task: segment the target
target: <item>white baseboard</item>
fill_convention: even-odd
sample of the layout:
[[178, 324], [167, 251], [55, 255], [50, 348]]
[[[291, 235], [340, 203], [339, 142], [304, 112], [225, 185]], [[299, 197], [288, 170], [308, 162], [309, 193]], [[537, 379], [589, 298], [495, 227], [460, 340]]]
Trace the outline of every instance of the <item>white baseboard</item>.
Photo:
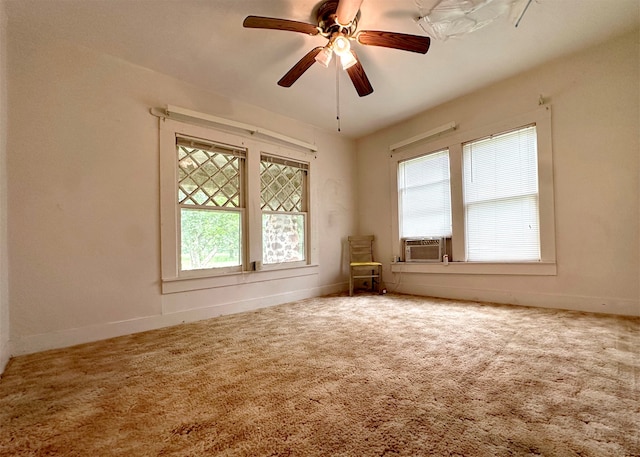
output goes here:
[[302, 299], [337, 293], [345, 290], [345, 283], [340, 283], [256, 298], [195, 309], [138, 318], [46, 333], [18, 337], [10, 342], [11, 356], [17, 356], [54, 349], [72, 346], [155, 329], [231, 314], [254, 310]]
[[10, 348], [9, 341], [2, 340], [0, 343], [0, 375], [3, 373], [10, 358], [11, 354]]
[[[308, 289], [290, 292], [207, 307], [96, 325], [59, 331], [19, 337], [7, 344], [0, 345], [0, 374], [11, 356], [16, 356], [81, 344], [205, 319], [263, 308], [302, 299], [344, 292], [347, 286], [345, 282]], [[397, 287], [392, 283], [387, 283], [387, 288], [391, 292], [465, 300], [489, 302], [557, 309], [635, 316], [640, 316], [640, 303], [634, 300], [600, 297], [535, 293], [517, 293], [501, 290], [444, 287], [415, 284], [402, 284]]]
[[587, 296], [549, 293], [525, 292], [517, 292], [505, 290], [468, 288], [416, 284], [412, 283], [401, 284], [397, 286], [392, 283], [388, 283], [388, 287], [392, 292], [426, 296], [484, 302], [489, 302], [546, 308], [632, 316], [640, 316], [640, 301], [636, 300], [607, 297]]

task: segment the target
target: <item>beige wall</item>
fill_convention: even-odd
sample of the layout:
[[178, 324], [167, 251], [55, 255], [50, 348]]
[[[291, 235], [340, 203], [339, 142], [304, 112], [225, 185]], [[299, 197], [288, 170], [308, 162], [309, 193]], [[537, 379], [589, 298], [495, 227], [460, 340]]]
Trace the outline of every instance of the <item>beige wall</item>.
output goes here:
[[[6, 150], [0, 140], [0, 155], [7, 155], [9, 209], [0, 199], [0, 222], [8, 221], [9, 266], [7, 271], [7, 243], [0, 238], [0, 341], [5, 359], [9, 310], [12, 354], [18, 354], [83, 342], [341, 290], [345, 288], [344, 237], [355, 232], [376, 234], [378, 256], [385, 264], [386, 288], [402, 292], [639, 315], [638, 294], [640, 239], [639, 211], [639, 38], [637, 32], [547, 65], [458, 99], [354, 143], [290, 119], [198, 89], [190, 85], [114, 58], [8, 26], [8, 54], [0, 47], [0, 137], [8, 140]], [[167, 103], [259, 126], [319, 145], [316, 167], [318, 186], [320, 272], [314, 277], [166, 295], [160, 294], [160, 263], [158, 122], [147, 110]], [[535, 109], [541, 93], [553, 108], [553, 130], [558, 276], [416, 275], [392, 276], [388, 268], [392, 254], [388, 146], [453, 120], [465, 129], [487, 125]], [[0, 25], [4, 23], [4, 10], [0, 7]], [[10, 310], [6, 304], [10, 288]]]
[[1, 374], [10, 356], [9, 339], [9, 311], [8, 280], [7, 267], [8, 269], [7, 238], [7, 187], [6, 164], [7, 130], [7, 35], [7, 20], [4, 0], [0, 0], [0, 372]]
[[[387, 288], [416, 294], [603, 312], [640, 315], [639, 296], [639, 126], [639, 36], [637, 31], [591, 49], [558, 60], [450, 102], [360, 140], [358, 144], [358, 192], [360, 204], [359, 222], [361, 231], [375, 233], [379, 258], [384, 262]], [[466, 130], [495, 123], [536, 109], [540, 94], [552, 106], [552, 136], [554, 161], [557, 276], [414, 274], [391, 274], [389, 265], [392, 258], [391, 219], [386, 215], [390, 212], [392, 193], [390, 187], [389, 146], [452, 121]]]
[[[326, 133], [299, 122], [212, 94], [176, 80], [87, 49], [12, 28], [9, 23], [9, 132], [8, 157], [11, 314], [11, 335], [13, 355], [102, 338], [339, 291], [345, 288], [346, 278], [341, 268], [342, 251], [340, 241], [355, 229], [355, 144], [331, 133]], [[169, 104], [260, 126], [319, 146], [313, 177], [323, 191], [318, 193], [320, 269], [316, 275], [162, 296], [160, 288], [160, 261], [158, 119], [150, 115], [149, 109]]]

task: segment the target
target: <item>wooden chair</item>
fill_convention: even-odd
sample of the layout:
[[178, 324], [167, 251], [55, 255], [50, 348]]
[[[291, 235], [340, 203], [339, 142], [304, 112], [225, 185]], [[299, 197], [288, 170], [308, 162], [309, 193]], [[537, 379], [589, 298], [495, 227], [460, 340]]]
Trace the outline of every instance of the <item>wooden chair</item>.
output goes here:
[[373, 291], [375, 282], [379, 294], [381, 292], [382, 272], [382, 263], [373, 261], [373, 247], [374, 235], [367, 236], [348, 236], [350, 259], [349, 296], [353, 295], [354, 279], [370, 279], [371, 283], [371, 290]]

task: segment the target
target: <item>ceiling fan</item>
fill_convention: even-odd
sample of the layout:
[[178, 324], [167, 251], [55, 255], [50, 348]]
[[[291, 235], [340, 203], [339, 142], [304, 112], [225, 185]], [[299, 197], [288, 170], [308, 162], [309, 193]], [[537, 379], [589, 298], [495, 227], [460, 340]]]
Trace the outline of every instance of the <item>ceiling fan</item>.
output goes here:
[[357, 25], [363, 0], [326, 0], [318, 6], [316, 16], [318, 25], [291, 20], [257, 16], [249, 16], [244, 19], [243, 27], [251, 28], [282, 30], [322, 36], [328, 39], [326, 46], [319, 46], [311, 50], [286, 73], [278, 82], [279, 86], [288, 87], [295, 83], [316, 61], [327, 68], [334, 54], [339, 57], [342, 68], [346, 70], [359, 96], [365, 96], [373, 93], [373, 88], [356, 54], [351, 48], [351, 42], [355, 41], [362, 45], [386, 47], [424, 54], [428, 51], [430, 44], [430, 37], [393, 32], [366, 30], [357, 32]]

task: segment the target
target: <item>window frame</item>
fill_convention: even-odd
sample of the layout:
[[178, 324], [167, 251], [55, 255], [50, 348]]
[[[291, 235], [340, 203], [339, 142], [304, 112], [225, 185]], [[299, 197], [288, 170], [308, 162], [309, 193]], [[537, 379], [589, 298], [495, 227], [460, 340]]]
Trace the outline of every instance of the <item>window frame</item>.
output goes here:
[[[465, 260], [470, 261], [524, 262], [531, 261], [540, 261], [539, 210], [538, 166], [537, 161], [537, 125], [530, 124], [511, 131], [500, 132], [488, 137], [477, 139], [463, 144], [463, 202], [465, 214]], [[535, 231], [529, 233], [528, 242], [522, 245], [528, 247], [528, 251], [520, 251], [521, 257], [506, 258], [517, 253], [503, 248], [508, 244], [501, 245], [495, 241], [514, 242], [513, 231], [506, 237], [491, 238], [495, 248], [488, 250], [494, 259], [471, 259], [471, 255], [480, 256], [488, 256], [478, 244], [472, 244], [471, 232], [478, 236], [478, 227], [489, 218], [485, 212], [482, 221], [477, 221], [477, 227], [471, 220], [472, 212], [477, 216], [479, 207], [490, 208], [494, 211], [499, 210], [506, 202], [519, 205], [519, 211], [525, 208], [535, 210], [527, 213], [533, 216], [526, 221], [536, 227]], [[499, 163], [493, 160], [499, 153], [501, 158], [527, 157], [536, 159], [527, 162], [530, 166], [528, 175], [518, 175], [525, 178], [518, 180], [517, 193], [513, 187], [508, 188], [504, 185], [510, 178], [503, 181], [492, 176], [491, 185], [474, 186], [474, 170], [487, 170], [486, 165], [491, 163], [490, 167], [494, 172]], [[517, 135], [519, 151], [508, 150], [500, 152], [501, 141], [513, 142], [514, 135]], [[487, 157], [486, 162], [478, 159], [477, 155], [484, 152], [490, 151], [491, 157]], [[521, 225], [525, 218], [518, 219], [518, 227], [508, 226], [516, 231], [520, 230]], [[488, 142], [492, 145], [489, 150], [477, 145]], [[526, 138], [525, 146], [535, 146], [532, 148], [522, 148], [521, 139]], [[512, 167], [509, 172], [525, 170], [524, 168], [516, 169]], [[493, 192], [500, 192], [499, 197]], [[521, 241], [526, 237], [520, 236]], [[528, 254], [530, 258], [523, 258]], [[473, 166], [479, 162], [478, 167]]]
[[[227, 286], [276, 279], [283, 279], [318, 274], [318, 240], [315, 214], [316, 202], [313, 175], [314, 164], [312, 155], [290, 147], [226, 130], [165, 118], [159, 118], [160, 212], [161, 270], [162, 294]], [[245, 150], [244, 175], [241, 179], [244, 195], [242, 250], [243, 254], [243, 267], [238, 271], [230, 271], [224, 268], [204, 269], [181, 271], [179, 263], [180, 243], [180, 206], [177, 201], [178, 173], [176, 158], [176, 136], [187, 136], [209, 142], [235, 146]], [[260, 206], [260, 159], [262, 155], [277, 156], [297, 162], [308, 164], [306, 184], [307, 188], [307, 225], [305, 229], [306, 261], [278, 264], [262, 269], [262, 212]]]
[[[223, 145], [218, 142], [190, 137], [180, 134], [176, 134], [176, 147], [178, 147], [177, 139], [181, 138], [183, 143], [190, 140], [196, 142], [200, 141], [202, 147], [208, 144], [221, 149], [227, 148], [230, 150], [243, 150], [243, 155], [233, 154], [239, 159], [239, 206], [234, 208], [215, 206], [208, 206], [187, 204], [176, 201], [177, 206], [176, 213], [176, 223], [178, 228], [177, 239], [177, 251], [178, 275], [184, 277], [190, 277], [208, 275], [215, 275], [240, 272], [246, 269], [247, 263], [247, 256], [244, 247], [246, 244], [247, 222], [247, 215], [246, 206], [247, 202], [246, 191], [246, 149], [235, 145]], [[240, 265], [234, 266], [209, 268], [191, 269], [182, 269], [182, 251], [181, 247], [182, 235], [182, 210], [218, 211], [236, 213], [240, 214]], [[179, 192], [178, 175], [176, 175], [176, 194]], [[193, 146], [197, 149], [197, 143]], [[175, 161], [179, 162], [177, 156]]]
[[[264, 210], [262, 207], [262, 195], [260, 196], [261, 228], [262, 226], [262, 217], [266, 214], [277, 214], [302, 215], [304, 222], [304, 259], [297, 261], [289, 261], [269, 263], [264, 263], [264, 247], [261, 243], [262, 262], [261, 269], [272, 269], [285, 266], [292, 267], [305, 266], [309, 260], [309, 200], [310, 191], [309, 186], [309, 161], [304, 161], [296, 160], [289, 157], [283, 157], [263, 151], [260, 155], [260, 164], [264, 161], [272, 161], [286, 166], [294, 166], [304, 172], [302, 193], [302, 211], [282, 211]], [[264, 237], [263, 233], [260, 241], [263, 243]], [[260, 172], [260, 178], [262, 183], [262, 172]], [[291, 161], [290, 165], [286, 163]]]
[[404, 160], [400, 160], [397, 165], [398, 189], [398, 229], [400, 238], [433, 237], [439, 237], [450, 238], [452, 233], [448, 232], [439, 234], [435, 232], [404, 236], [405, 231], [403, 226], [404, 218], [400, 218], [400, 210], [406, 200], [404, 197], [406, 195], [407, 187], [405, 186], [401, 187], [400, 181], [401, 167], [414, 160], [425, 158], [438, 154], [446, 154], [449, 175], [447, 180], [442, 180], [437, 183], [447, 183], [449, 191], [449, 215], [451, 220], [451, 197], [450, 193], [451, 189], [450, 162], [450, 154], [448, 148], [433, 151]]
[[[399, 162], [448, 148], [449, 154], [451, 189], [452, 239], [452, 258], [447, 265], [440, 263], [421, 264], [415, 263], [392, 262], [391, 268], [392, 272], [459, 274], [541, 275], [556, 275], [555, 217], [551, 120], [551, 106], [543, 106], [531, 112], [518, 115], [497, 123], [470, 129], [459, 128], [451, 134], [442, 135], [407, 145], [398, 150], [392, 152], [389, 163], [391, 187], [392, 234], [391, 238], [393, 259], [400, 258], [401, 244], [399, 233], [398, 179], [397, 175]], [[463, 144], [482, 138], [517, 129], [532, 124], [536, 125], [538, 153], [538, 178], [541, 261], [501, 261], [487, 262], [466, 260], [465, 221], [463, 190]]]

